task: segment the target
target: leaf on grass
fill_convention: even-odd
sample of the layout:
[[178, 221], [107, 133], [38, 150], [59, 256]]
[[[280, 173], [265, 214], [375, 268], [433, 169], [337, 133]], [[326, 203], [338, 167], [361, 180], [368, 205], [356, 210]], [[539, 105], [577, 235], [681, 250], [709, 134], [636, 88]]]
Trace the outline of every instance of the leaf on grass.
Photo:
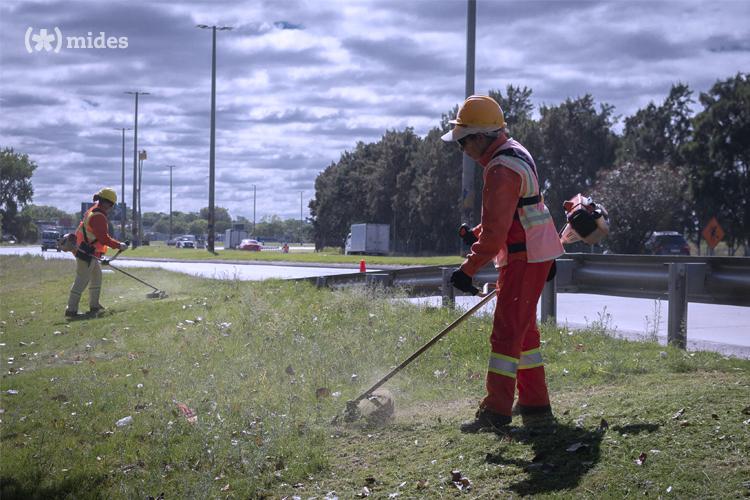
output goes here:
[[224, 492], [229, 490], [230, 488], [230, 484], [226, 484], [225, 486], [221, 488], [221, 491]]
[[603, 418], [602, 418], [599, 425], [599, 430], [602, 431], [607, 430], [609, 427], [609, 425], [607, 421]]
[[326, 387], [321, 387], [323, 388], [318, 388], [316, 391], [316, 398], [319, 399], [326, 398], [331, 396], [331, 394], [330, 390]]
[[285, 370], [285, 371], [288, 375], [293, 376], [295, 375], [295, 372], [292, 366], [290, 365], [288, 365]]
[[399, 492], [394, 492], [389, 494], [388, 498], [396, 498], [401, 495], [400, 494]]
[[716, 414], [715, 413], [711, 414], [711, 417], [716, 420], [720, 419], [718, 418], [720, 417]]
[[750, 415], [750, 406], [746, 406], [742, 411], [742, 413], [746, 415]]
[[376, 483], [376, 479], [374, 477], [370, 476], [365, 478], [366, 483], [370, 486], [374, 485]]
[[578, 442], [575, 443], [566, 448], [566, 451], [575, 453], [579, 451], [580, 450], [585, 450], [589, 445], [584, 443]]
[[685, 412], [685, 408], [682, 408], [676, 412], [672, 417], [673, 420], [678, 420], [684, 413]]
[[190, 424], [195, 424], [197, 421], [197, 413], [193, 409], [189, 408], [185, 403], [176, 402], [175, 403], [180, 411]]
[[646, 460], [647, 456], [645, 452], [643, 452], [639, 455], [638, 459], [635, 460], [636, 465], [638, 465], [640, 466], [644, 464]]
[[575, 350], [578, 351], [585, 351], [585, 345], [580, 343], [576, 345]]
[[357, 494], [357, 497], [362, 498], [369, 497], [371, 493], [368, 487], [366, 486], [362, 488], [361, 492]]
[[679, 423], [681, 427], [685, 427], [690, 426], [690, 422], [686, 420], [684, 420]]
[[426, 489], [429, 485], [429, 484], [428, 480], [419, 480], [418, 482], [417, 480], [416, 487], [418, 489]]

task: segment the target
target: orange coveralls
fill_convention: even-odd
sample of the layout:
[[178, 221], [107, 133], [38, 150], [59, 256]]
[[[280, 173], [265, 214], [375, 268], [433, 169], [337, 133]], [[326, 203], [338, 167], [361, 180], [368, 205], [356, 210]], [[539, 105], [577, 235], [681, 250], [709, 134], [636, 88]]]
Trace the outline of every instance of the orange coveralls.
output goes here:
[[501, 253], [506, 252], [508, 264], [501, 267], [497, 284], [497, 302], [490, 341], [492, 350], [486, 381], [487, 394], [480, 406], [500, 414], [510, 416], [517, 385], [519, 405], [529, 410], [550, 406], [543, 364], [539, 350], [540, 336], [536, 321], [536, 306], [555, 258], [542, 262], [528, 263], [526, 250], [507, 253], [507, 247], [514, 244], [526, 243], [526, 232], [516, 214], [522, 186], [521, 174], [501, 165], [487, 166], [507, 139], [501, 137], [492, 144], [479, 162], [484, 167], [481, 224], [472, 230], [478, 238], [461, 267], [462, 271], [471, 276]]

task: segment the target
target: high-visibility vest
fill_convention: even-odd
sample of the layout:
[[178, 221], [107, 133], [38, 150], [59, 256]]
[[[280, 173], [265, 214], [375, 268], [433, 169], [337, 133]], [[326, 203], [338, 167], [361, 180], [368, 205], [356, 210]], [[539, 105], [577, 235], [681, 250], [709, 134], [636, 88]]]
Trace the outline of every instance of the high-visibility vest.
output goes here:
[[[532, 263], [550, 261], [564, 254], [564, 250], [561, 243], [552, 218], [541, 194], [536, 168], [533, 159], [527, 150], [519, 143], [513, 139], [508, 139], [494, 154], [487, 166], [486, 171], [494, 167], [506, 167], [517, 173], [521, 178], [521, 187], [516, 215], [524, 229], [526, 240], [525, 244], [527, 255], [527, 262]], [[508, 249], [503, 247], [495, 260], [496, 265], [500, 267], [507, 265]]]
[[97, 214], [100, 214], [106, 218], [106, 214], [99, 208], [98, 204], [96, 204], [88, 209], [80, 223], [76, 231], [76, 243], [79, 248], [84, 242], [90, 245], [94, 248], [94, 256], [99, 257], [106, 253], [107, 247], [96, 239], [90, 224], [91, 218]]

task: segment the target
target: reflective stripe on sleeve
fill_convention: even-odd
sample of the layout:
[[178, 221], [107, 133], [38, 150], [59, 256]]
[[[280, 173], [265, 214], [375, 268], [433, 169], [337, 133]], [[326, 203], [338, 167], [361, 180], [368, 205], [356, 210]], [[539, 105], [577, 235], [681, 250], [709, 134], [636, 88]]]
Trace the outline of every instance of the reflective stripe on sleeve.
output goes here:
[[488, 371], [497, 374], [512, 378], [516, 378], [516, 373], [518, 366], [518, 359], [492, 352], [490, 357]]
[[519, 364], [517, 369], [526, 369], [535, 368], [543, 365], [543, 361], [541, 353], [539, 348], [538, 348], [522, 352]]

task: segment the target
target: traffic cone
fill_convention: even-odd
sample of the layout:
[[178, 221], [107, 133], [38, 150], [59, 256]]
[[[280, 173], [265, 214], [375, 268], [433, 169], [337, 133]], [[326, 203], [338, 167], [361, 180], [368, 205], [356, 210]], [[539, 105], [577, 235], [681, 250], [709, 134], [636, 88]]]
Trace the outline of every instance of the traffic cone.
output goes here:
[[365, 260], [361, 258], [359, 266], [359, 271], [363, 273], [366, 272], [366, 267]]

